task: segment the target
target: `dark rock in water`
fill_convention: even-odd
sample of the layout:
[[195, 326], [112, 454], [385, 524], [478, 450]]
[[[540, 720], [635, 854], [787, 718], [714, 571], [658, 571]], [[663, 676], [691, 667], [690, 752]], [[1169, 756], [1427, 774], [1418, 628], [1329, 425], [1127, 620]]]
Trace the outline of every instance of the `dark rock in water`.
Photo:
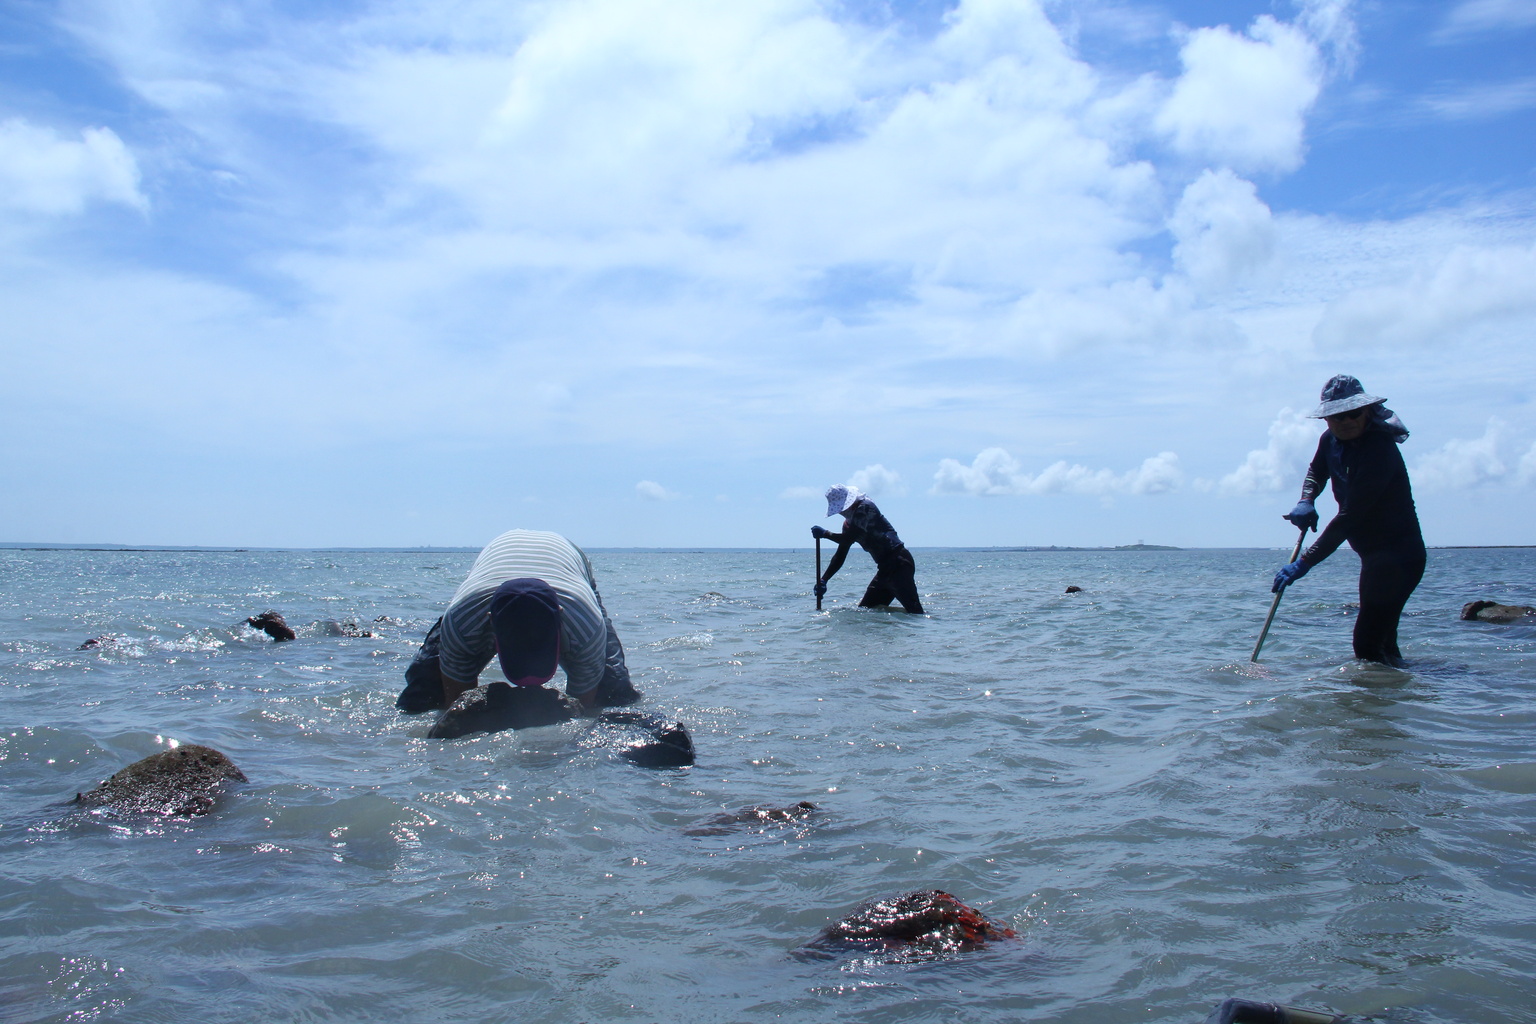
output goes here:
[[1536, 607], [1517, 605], [1505, 605], [1485, 600], [1468, 602], [1461, 610], [1460, 619], [1470, 621], [1481, 621], [1499, 624], [1508, 624], [1529, 616], [1536, 615]]
[[579, 717], [581, 713], [580, 702], [545, 687], [517, 687], [498, 681], [466, 690], [443, 712], [427, 734], [429, 738], [455, 738], [479, 732], [492, 732], [552, 725]]
[[829, 956], [849, 952], [913, 952], [921, 954], [937, 954], [975, 949], [991, 941], [1016, 937], [1014, 930], [994, 923], [950, 894], [940, 890], [910, 892], [888, 899], [867, 901], [847, 917], [826, 928], [818, 937], [796, 951], [801, 956]]
[[[427, 734], [429, 738], [451, 739], [479, 732], [493, 732], [558, 724], [583, 716], [580, 701], [544, 687], [517, 687], [499, 681], [465, 691], [439, 717]], [[694, 764], [695, 754], [690, 735], [681, 722], [671, 722], [642, 712], [609, 710], [598, 715], [597, 724], [603, 726], [637, 727], [650, 735], [646, 741], [619, 746], [619, 754], [634, 763], [646, 767], [682, 767]], [[632, 730], [627, 728], [621, 731], [632, 735]]]
[[77, 794], [74, 802], [86, 808], [104, 808], [123, 813], [193, 816], [208, 813], [227, 782], [247, 782], [246, 776], [221, 752], [202, 745], [187, 744], [149, 756], [117, 772], [94, 790]]
[[107, 634], [89, 639], [76, 648], [77, 651], [94, 650], [117, 647], [127, 641], [127, 637], [113, 634]]
[[247, 624], [263, 631], [275, 641], [288, 641], [296, 639], [296, 634], [287, 624], [283, 616], [278, 612], [270, 610], [258, 616], [251, 617], [246, 620]]
[[1083, 588], [1076, 585], [1070, 585], [1066, 587], [1065, 592], [1069, 594], [1083, 592]]
[[760, 806], [746, 807], [734, 812], [722, 812], [705, 819], [696, 827], [686, 830], [685, 834], [692, 836], [708, 836], [729, 834], [738, 827], [796, 820], [807, 817], [819, 807], [808, 800], [784, 807]]
[[625, 758], [640, 766], [658, 768], [690, 766], [695, 763], [695, 752], [689, 733], [679, 720], [668, 724], [667, 720], [644, 712], [629, 710], [606, 710], [599, 715], [599, 722], [605, 725], [624, 725], [637, 727], [650, 733], [650, 741], [623, 747], [621, 753]]
[[653, 768], [686, 767], [695, 764], [695, 752], [690, 736], [680, 721], [670, 726], [658, 729], [653, 741], [624, 748], [622, 755], [636, 765]]
[[335, 637], [370, 638], [374, 636], [373, 632], [361, 629], [356, 622], [338, 622], [334, 620], [325, 620], [316, 624], [326, 635]]
[[1305, 1010], [1293, 1007], [1234, 998], [1228, 998], [1218, 1005], [1207, 1017], [1204, 1024], [1332, 1024], [1345, 1022], [1346, 1018], [1337, 1016], [1329, 1012]]

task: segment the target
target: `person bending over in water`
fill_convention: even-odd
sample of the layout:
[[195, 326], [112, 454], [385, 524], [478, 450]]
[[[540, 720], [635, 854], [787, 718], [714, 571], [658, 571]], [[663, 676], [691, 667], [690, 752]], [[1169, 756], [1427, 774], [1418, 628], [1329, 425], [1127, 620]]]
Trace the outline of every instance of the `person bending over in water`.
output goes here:
[[841, 534], [831, 533], [818, 525], [810, 529], [814, 538], [833, 540], [838, 546], [826, 570], [814, 586], [817, 598], [824, 596], [827, 583], [841, 568], [852, 545], [857, 541], [874, 559], [878, 570], [859, 603], [860, 608], [887, 606], [895, 598], [908, 613], [922, 614], [923, 610], [915, 585], [915, 563], [892, 526], [870, 499], [854, 487], [834, 486], [827, 490], [828, 516], [842, 514], [846, 523]]
[[1301, 500], [1285, 518], [1302, 529], [1317, 529], [1319, 518], [1312, 502], [1330, 482], [1339, 511], [1301, 558], [1277, 571], [1272, 589], [1277, 594], [1335, 551], [1346, 540], [1362, 559], [1359, 581], [1360, 608], [1353, 630], [1354, 657], [1400, 667], [1403, 663], [1397, 640], [1398, 623], [1403, 608], [1425, 572], [1426, 553], [1404, 460], [1398, 447], [1409, 435], [1399, 418], [1383, 405], [1385, 399], [1366, 394], [1358, 379], [1338, 374], [1323, 386], [1320, 405], [1311, 416], [1327, 423], [1302, 487]]
[[451, 705], [461, 693], [478, 685], [479, 674], [494, 656], [510, 684], [539, 687], [554, 677], [557, 666], [566, 670], [566, 695], [577, 698], [589, 712], [601, 706], [629, 704], [641, 699], [629, 678], [622, 647], [598, 593], [590, 561], [578, 547], [557, 533], [514, 529], [495, 538], [481, 552], [441, 618], [435, 623], [406, 673], [407, 685], [395, 702], [401, 710], [412, 713]]

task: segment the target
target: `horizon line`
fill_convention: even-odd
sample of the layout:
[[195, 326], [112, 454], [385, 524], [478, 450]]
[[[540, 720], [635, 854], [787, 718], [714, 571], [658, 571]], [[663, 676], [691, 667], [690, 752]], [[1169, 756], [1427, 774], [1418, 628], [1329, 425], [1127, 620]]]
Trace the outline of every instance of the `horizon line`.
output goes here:
[[[123, 544], [118, 543], [12, 542], [0, 541], [0, 550], [23, 551], [172, 552], [330, 552], [469, 553], [481, 551], [483, 546], [437, 545], [338, 546], [187, 545]], [[1122, 545], [914, 545], [914, 550], [941, 551], [1055, 552], [1230, 551], [1284, 549], [1284, 545], [1202, 546], [1186, 547], [1139, 543]], [[607, 546], [593, 545], [582, 549], [595, 552], [643, 552], [736, 551], [781, 552], [812, 550], [811, 546], [711, 545], [615, 545]], [[1471, 550], [1536, 549], [1536, 544], [1426, 545], [1429, 550]]]

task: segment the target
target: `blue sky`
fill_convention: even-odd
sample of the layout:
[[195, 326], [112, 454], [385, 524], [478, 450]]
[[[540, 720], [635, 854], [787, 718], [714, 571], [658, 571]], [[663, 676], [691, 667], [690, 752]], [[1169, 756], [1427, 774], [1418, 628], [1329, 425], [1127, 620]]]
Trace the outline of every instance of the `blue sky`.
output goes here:
[[586, 546], [805, 545], [829, 483], [852, 482], [873, 493], [910, 545], [1287, 545], [1289, 509], [1319, 426], [1303, 417], [1332, 373], [1354, 372], [1413, 430], [1404, 450], [1430, 544], [1536, 543], [1536, 205], [1536, 0], [1189, 2], [670, 0], [223, 2], [13, 0], [0, 9], [0, 540], [280, 546], [478, 544], [513, 525], [560, 530]]

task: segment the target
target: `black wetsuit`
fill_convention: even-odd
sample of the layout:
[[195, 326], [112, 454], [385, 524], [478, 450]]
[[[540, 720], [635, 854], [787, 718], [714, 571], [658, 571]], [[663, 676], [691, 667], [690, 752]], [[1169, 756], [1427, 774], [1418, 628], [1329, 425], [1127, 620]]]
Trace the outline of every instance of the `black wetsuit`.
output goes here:
[[895, 598], [908, 613], [923, 614], [923, 609], [915, 585], [915, 563], [892, 526], [874, 504], [866, 498], [862, 498], [845, 514], [845, 528], [840, 536], [834, 535], [841, 553], [854, 542], [859, 544], [876, 560], [877, 572], [859, 603], [860, 607], [877, 607], [889, 605]]
[[1426, 553], [1405, 464], [1390, 428], [1375, 422], [1354, 441], [1340, 441], [1327, 431], [1321, 438], [1302, 490], [1303, 499], [1313, 500], [1330, 482], [1340, 510], [1301, 559], [1309, 568], [1328, 557], [1346, 540], [1361, 558], [1360, 607], [1352, 638], [1356, 658], [1395, 665], [1402, 664], [1396, 630], [1403, 607], [1422, 577], [1426, 563]]

